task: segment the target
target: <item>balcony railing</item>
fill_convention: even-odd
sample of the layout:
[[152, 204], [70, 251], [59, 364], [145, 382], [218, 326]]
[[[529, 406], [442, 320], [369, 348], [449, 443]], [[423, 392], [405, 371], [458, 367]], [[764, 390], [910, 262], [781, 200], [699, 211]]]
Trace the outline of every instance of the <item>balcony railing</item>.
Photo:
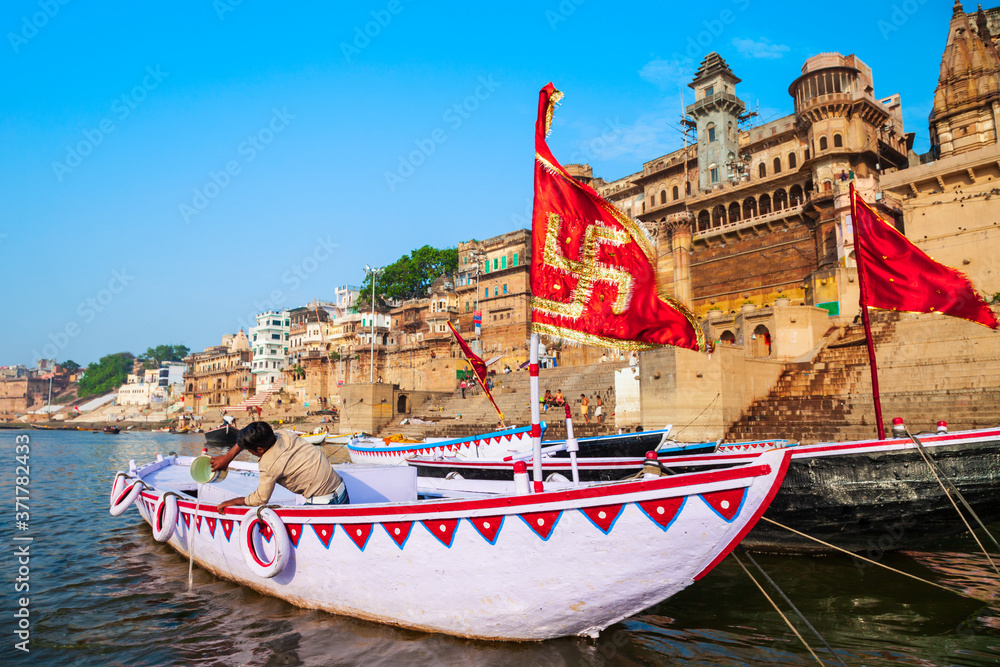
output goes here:
[[805, 206], [802, 203], [796, 205], [783, 208], [767, 213], [748, 218], [744, 218], [737, 221], [728, 221], [720, 226], [712, 227], [706, 230], [696, 230], [693, 235], [696, 238], [710, 236], [727, 232], [790, 216], [801, 212]]

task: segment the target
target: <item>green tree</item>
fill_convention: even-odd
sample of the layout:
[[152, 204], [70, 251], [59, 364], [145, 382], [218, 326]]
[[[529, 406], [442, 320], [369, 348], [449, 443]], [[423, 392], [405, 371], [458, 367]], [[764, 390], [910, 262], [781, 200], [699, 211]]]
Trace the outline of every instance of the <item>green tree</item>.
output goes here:
[[[458, 265], [458, 252], [456, 248], [437, 249], [426, 244], [385, 267], [376, 284], [376, 296], [381, 298], [396, 299], [411, 299], [425, 296], [431, 284], [441, 275], [454, 273]], [[361, 300], [370, 307], [372, 290], [371, 275], [365, 277], [361, 290]]]
[[98, 362], [89, 364], [79, 382], [78, 396], [82, 398], [111, 391], [125, 383], [127, 376], [131, 371], [135, 357], [131, 353], [123, 352], [102, 357]]
[[80, 365], [76, 362], [71, 360], [68, 360], [58, 365], [60, 365], [62, 369], [71, 374], [75, 372], [80, 369]]
[[182, 361], [188, 355], [190, 350], [187, 346], [179, 345], [159, 345], [157, 346], [148, 348], [146, 352], [139, 357], [146, 369], [158, 368], [160, 363], [166, 361]]

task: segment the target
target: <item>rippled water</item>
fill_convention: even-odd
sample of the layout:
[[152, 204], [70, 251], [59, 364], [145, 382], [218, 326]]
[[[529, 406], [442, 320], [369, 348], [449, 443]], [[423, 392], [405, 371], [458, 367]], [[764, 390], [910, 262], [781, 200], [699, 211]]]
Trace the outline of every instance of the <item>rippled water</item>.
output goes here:
[[[569, 639], [527, 644], [489, 643], [401, 630], [298, 608], [214, 577], [195, 567], [195, 591], [187, 593], [187, 561], [169, 547], [156, 542], [134, 508], [116, 519], [107, 512], [111, 476], [131, 459], [141, 463], [168, 451], [196, 455], [203, 443], [196, 437], [124, 432], [118, 436], [77, 432], [31, 431], [30, 530], [17, 532], [13, 520], [15, 431], [0, 430], [0, 517], [0, 540], [4, 552], [0, 664], [63, 665], [374, 665], [424, 664], [497, 665], [813, 665], [817, 664], [731, 557], [683, 593], [604, 632], [599, 640]], [[907, 552], [885, 558], [889, 564], [991, 602], [968, 599], [843, 557], [756, 556], [758, 561], [848, 665], [993, 665], [1000, 662], [1000, 579], [970, 541], [959, 540], [934, 553]], [[31, 653], [14, 650], [13, 620], [15, 568], [13, 535], [31, 535]], [[822, 659], [836, 665], [817, 638], [793, 620]]]

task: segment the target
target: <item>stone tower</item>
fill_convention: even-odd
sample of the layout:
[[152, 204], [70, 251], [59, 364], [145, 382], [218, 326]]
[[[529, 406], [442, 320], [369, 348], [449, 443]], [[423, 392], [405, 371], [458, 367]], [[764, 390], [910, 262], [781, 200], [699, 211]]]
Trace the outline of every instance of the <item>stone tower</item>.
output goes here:
[[970, 151], [997, 142], [1000, 113], [1000, 59], [987, 15], [981, 8], [974, 14], [965, 14], [960, 0], [955, 1], [932, 111], [929, 117], [931, 140], [941, 158]]
[[738, 119], [745, 109], [745, 105], [735, 94], [735, 87], [740, 81], [717, 52], [712, 52], [705, 57], [689, 86], [695, 91], [695, 102], [687, 107], [686, 112], [696, 121], [699, 171], [699, 186], [702, 191], [707, 191], [720, 184], [730, 176], [730, 170], [734, 169], [739, 147]]

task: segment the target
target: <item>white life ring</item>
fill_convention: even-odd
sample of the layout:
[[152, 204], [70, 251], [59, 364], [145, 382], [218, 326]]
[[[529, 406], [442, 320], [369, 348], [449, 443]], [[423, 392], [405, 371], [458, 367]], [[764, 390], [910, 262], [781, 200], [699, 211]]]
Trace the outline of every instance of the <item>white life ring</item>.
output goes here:
[[176, 497], [173, 493], [169, 492], [160, 496], [154, 507], [152, 518], [150, 517], [154, 539], [159, 542], [167, 542], [173, 534], [177, 523], [178, 513], [178, 505]]
[[[240, 537], [241, 550], [246, 564], [253, 573], [262, 578], [271, 578], [282, 572], [288, 562], [291, 551], [291, 543], [284, 525], [279, 516], [271, 508], [263, 508], [257, 511], [252, 510], [245, 515], [241, 522]], [[254, 531], [263, 522], [271, 531], [273, 536], [274, 554], [270, 561], [265, 561], [258, 552], [255, 544]]]
[[110, 499], [111, 504], [113, 504], [115, 500], [127, 483], [128, 474], [123, 471], [118, 471], [113, 480]]
[[111, 498], [109, 511], [112, 516], [119, 516], [125, 512], [136, 499], [145, 484], [140, 480], [136, 480], [130, 485], [126, 485], [128, 481], [124, 481], [119, 485], [118, 479], [125, 480], [124, 476], [117, 476], [113, 488], [113, 492]]

